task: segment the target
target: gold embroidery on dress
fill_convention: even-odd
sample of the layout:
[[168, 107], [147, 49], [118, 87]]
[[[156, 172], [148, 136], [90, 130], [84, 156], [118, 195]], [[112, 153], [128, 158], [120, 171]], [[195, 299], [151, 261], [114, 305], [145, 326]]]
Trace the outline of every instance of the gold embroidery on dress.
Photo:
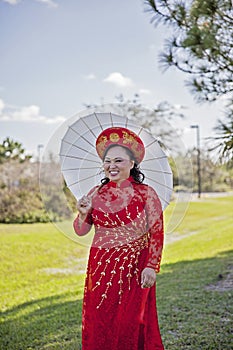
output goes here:
[[[107, 297], [108, 292], [112, 284], [113, 279], [117, 273], [116, 271], [117, 267], [120, 271], [120, 277], [118, 282], [119, 286], [119, 292], [118, 290], [119, 298], [119, 304], [121, 304], [123, 292], [123, 271], [128, 268], [126, 277], [128, 278], [128, 288], [130, 291], [131, 285], [131, 280], [133, 276], [132, 270], [134, 266], [134, 273], [136, 276], [136, 280], [139, 286], [139, 276], [138, 274], [139, 270], [137, 266], [139, 257], [141, 252], [144, 248], [148, 248], [148, 233], [146, 233], [138, 240], [124, 246], [120, 248], [111, 248], [112, 252], [109, 257], [105, 261], [105, 256], [110, 252], [110, 248], [105, 248], [104, 247], [105, 251], [98, 262], [95, 270], [92, 275], [94, 276], [97, 272], [103, 265], [103, 269], [100, 273], [100, 276], [96, 284], [92, 289], [92, 292], [102, 284], [100, 283], [106, 283], [106, 288], [104, 292], [101, 297], [100, 303], [97, 305], [97, 309], [99, 308]], [[115, 260], [114, 266], [111, 272], [111, 276], [108, 282], [103, 281], [108, 265], [111, 261], [111, 258]], [[99, 251], [98, 251], [94, 258], [97, 259]], [[115, 253], [116, 257], [113, 257]]]
[[[95, 206], [96, 210], [92, 214], [93, 222], [95, 226], [95, 232], [93, 246], [97, 248], [94, 258], [95, 266], [92, 272], [93, 281], [92, 290], [94, 292], [100, 290], [102, 291], [96, 306], [97, 310], [110, 296], [110, 292], [113, 285], [119, 295], [118, 302], [121, 303], [126, 289], [131, 289], [132, 283], [137, 283], [140, 287], [140, 282], [139, 263], [141, 254], [149, 248], [150, 236], [149, 230], [152, 224], [151, 219], [148, 222], [147, 207], [141, 204], [145, 202], [141, 194], [136, 194], [130, 186], [122, 190], [114, 188], [109, 189], [109, 191], [101, 193], [99, 199]], [[139, 196], [139, 202], [135, 204], [133, 212], [131, 212], [131, 200], [136, 197]], [[153, 220], [156, 219], [156, 212], [152, 212]], [[147, 188], [145, 188], [145, 196], [147, 196]], [[98, 215], [99, 211], [103, 215]]]
[[[101, 220], [98, 216], [93, 215], [93, 218], [99, 221], [103, 229], [102, 233], [99, 225], [95, 238], [95, 246], [100, 247], [93, 259], [98, 259], [99, 253], [102, 254], [92, 275], [94, 276], [98, 271], [99, 277], [95, 285], [92, 289], [93, 291], [105, 282], [106, 287], [99, 303], [96, 308], [99, 308], [107, 297], [109, 289], [111, 288], [113, 280], [117, 274], [117, 268], [119, 271], [119, 279], [118, 283], [119, 287], [119, 304], [121, 303], [123, 294], [123, 274], [125, 271], [128, 282], [128, 288], [130, 291], [131, 285], [131, 279], [135, 276], [138, 285], [140, 284], [139, 279], [139, 274], [138, 263], [141, 252], [144, 248], [148, 247], [148, 232], [142, 234], [142, 227], [146, 227], [146, 219], [142, 211], [140, 211], [138, 206], [136, 206], [136, 218], [131, 218], [131, 214], [126, 205], [126, 219], [130, 221], [128, 222], [123, 221], [117, 213], [114, 219], [100, 207], [99, 210], [104, 214], [105, 220]], [[112, 260], [114, 263], [109, 280], [105, 281], [105, 277], [107, 272], [108, 267]]]

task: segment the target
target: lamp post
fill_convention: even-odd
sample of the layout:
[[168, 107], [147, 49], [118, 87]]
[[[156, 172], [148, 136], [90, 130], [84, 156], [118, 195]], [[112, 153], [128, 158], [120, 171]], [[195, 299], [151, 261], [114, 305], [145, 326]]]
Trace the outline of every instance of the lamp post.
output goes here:
[[41, 153], [41, 149], [45, 146], [42, 144], [38, 144], [37, 148], [38, 160], [38, 164], [37, 162], [38, 166], [38, 177], [39, 175], [40, 167]]
[[199, 125], [191, 125], [190, 127], [194, 129], [196, 129], [196, 133], [197, 151], [197, 169], [198, 187], [198, 198], [202, 197], [201, 196], [201, 170], [200, 153], [200, 130]]
[[37, 147], [38, 159], [38, 163], [40, 163], [41, 153], [41, 149], [45, 146], [41, 144], [40, 143]]

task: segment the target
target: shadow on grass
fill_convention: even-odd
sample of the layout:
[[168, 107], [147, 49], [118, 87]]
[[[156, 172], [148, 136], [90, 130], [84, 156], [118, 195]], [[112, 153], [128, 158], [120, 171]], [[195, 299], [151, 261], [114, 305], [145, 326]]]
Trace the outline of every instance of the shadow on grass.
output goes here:
[[157, 279], [157, 301], [161, 332], [166, 350], [227, 350], [233, 349], [232, 336], [232, 321], [233, 307], [232, 300], [233, 290], [229, 288], [223, 289], [219, 292], [217, 289], [209, 290], [208, 285], [217, 285], [225, 280], [233, 265], [233, 250], [219, 254], [216, 257], [199, 260], [178, 262], [174, 264], [163, 265], [162, 272]]
[[[220, 274], [225, 278], [228, 268], [233, 262], [233, 252], [229, 251], [218, 255], [217, 257], [200, 260], [179, 262], [162, 266], [162, 273], [158, 275], [157, 290], [157, 301], [161, 332], [166, 350], [232, 350], [231, 335], [232, 316], [233, 311], [231, 302], [232, 290], [220, 292], [209, 290], [205, 287], [211, 284], [218, 283]], [[52, 350], [81, 350], [81, 318], [82, 300], [77, 300], [77, 295], [69, 293], [32, 301], [18, 306], [2, 313], [3, 322], [0, 333], [1, 338], [0, 345], [0, 350], [27, 350], [31, 349]]]
[[25, 303], [3, 313], [1, 318], [6, 320], [1, 326], [0, 335], [0, 350], [7, 350], [46, 349], [52, 350], [57, 349], [62, 349], [77, 350], [81, 349], [81, 320], [82, 300], [68, 300], [71, 299], [75, 299], [75, 296], [67, 295], [60, 295], [58, 296], [50, 297]]

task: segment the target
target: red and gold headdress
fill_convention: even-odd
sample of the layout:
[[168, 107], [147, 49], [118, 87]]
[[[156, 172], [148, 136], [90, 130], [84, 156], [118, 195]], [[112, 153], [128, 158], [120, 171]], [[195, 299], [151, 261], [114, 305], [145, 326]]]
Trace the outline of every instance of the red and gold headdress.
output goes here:
[[143, 160], [145, 153], [145, 148], [143, 143], [139, 136], [132, 131], [126, 128], [122, 127], [112, 127], [102, 131], [98, 137], [96, 141], [96, 149], [98, 154], [101, 159], [103, 159], [104, 154], [108, 147], [114, 145], [118, 145], [129, 149], [133, 154], [137, 162], [139, 163]]

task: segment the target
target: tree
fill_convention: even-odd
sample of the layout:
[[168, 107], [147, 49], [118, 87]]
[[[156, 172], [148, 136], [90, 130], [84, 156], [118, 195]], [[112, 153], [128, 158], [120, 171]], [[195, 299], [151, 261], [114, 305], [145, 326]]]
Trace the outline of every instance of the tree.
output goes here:
[[[219, 162], [214, 162], [208, 151], [202, 149], [200, 150], [201, 166], [200, 170], [201, 172], [201, 184], [202, 192], [221, 192], [228, 191], [233, 189], [233, 183], [232, 176], [233, 168], [229, 169], [226, 164], [222, 164]], [[178, 155], [175, 159], [170, 162], [173, 173], [174, 185], [174, 189], [176, 192], [185, 191], [183, 192], [189, 191], [193, 188], [193, 192], [198, 192], [198, 182], [197, 171], [198, 167], [196, 154], [197, 150], [196, 148], [192, 149], [189, 149], [185, 156], [183, 155]], [[191, 158], [192, 166], [191, 168], [189, 165], [188, 159]], [[179, 174], [177, 171], [178, 168]]]
[[226, 109], [226, 121], [219, 121], [215, 129], [218, 135], [214, 138], [215, 144], [212, 150], [218, 150], [221, 160], [228, 162], [232, 158], [233, 140], [233, 111], [232, 107], [233, 101], [233, 7], [231, 0], [190, 0], [186, 1], [178, 0], [145, 0], [154, 15], [152, 19], [156, 24], [163, 23], [173, 28], [172, 36], [167, 41], [163, 52], [160, 57], [160, 63], [166, 68], [173, 66], [192, 77], [186, 82], [198, 100], [211, 102], [221, 97], [227, 97], [228, 103]]
[[224, 121], [220, 120], [219, 120], [217, 125], [216, 125], [215, 129], [217, 133], [217, 136], [211, 139], [212, 146], [210, 148], [211, 151], [217, 151], [217, 154], [220, 160], [221, 161], [226, 163], [228, 167], [233, 167], [233, 107], [231, 106], [227, 115]]
[[232, 0], [191, 0], [186, 1], [178, 0], [145, 0], [153, 14], [152, 22], [156, 24], [163, 23], [173, 28], [171, 37], [166, 41], [166, 45], [163, 52], [160, 57], [161, 64], [166, 68], [173, 66], [190, 75], [191, 79], [186, 83], [191, 87], [191, 91], [196, 94], [197, 99], [202, 100], [214, 101], [219, 97], [228, 94], [230, 99], [233, 99], [233, 84], [232, 80], [233, 74], [233, 21]]
[[[183, 106], [175, 106], [166, 101], [160, 102], [156, 107], [152, 108], [147, 108], [141, 103], [139, 94], [135, 93], [132, 99], [125, 99], [123, 94], [116, 96], [116, 103], [109, 105], [101, 105], [101, 112], [105, 111], [105, 109], [107, 113], [109, 110], [109, 106], [111, 106], [111, 111], [117, 114], [122, 115], [126, 115], [135, 122], [135, 124], [147, 129], [158, 139], [161, 145], [174, 150], [179, 151], [181, 147], [179, 137], [178, 130], [173, 128], [171, 121], [178, 117], [183, 119], [184, 115], [182, 112]], [[99, 105], [88, 104], [84, 104], [86, 108], [95, 108]]]
[[20, 160], [18, 161], [23, 162], [26, 160], [30, 159], [31, 157], [30, 155], [26, 155], [25, 153], [25, 149], [23, 148], [22, 144], [8, 137], [3, 140], [3, 141], [0, 145], [0, 164], [6, 161], [11, 160]]
[[[0, 223], [21, 223], [44, 222], [51, 220], [56, 221], [65, 219], [71, 215], [64, 196], [61, 196], [57, 189], [58, 186], [56, 176], [50, 179], [50, 182], [47, 186], [47, 192], [41, 192], [38, 180], [38, 163], [30, 161], [31, 156], [26, 155], [26, 152], [21, 143], [16, 142], [7, 137], [0, 146]], [[59, 165], [54, 162], [49, 166], [55, 168], [55, 173], [59, 173]], [[42, 193], [46, 198], [42, 199]], [[68, 192], [67, 197], [71, 198]], [[45, 184], [41, 183], [41, 188]]]

